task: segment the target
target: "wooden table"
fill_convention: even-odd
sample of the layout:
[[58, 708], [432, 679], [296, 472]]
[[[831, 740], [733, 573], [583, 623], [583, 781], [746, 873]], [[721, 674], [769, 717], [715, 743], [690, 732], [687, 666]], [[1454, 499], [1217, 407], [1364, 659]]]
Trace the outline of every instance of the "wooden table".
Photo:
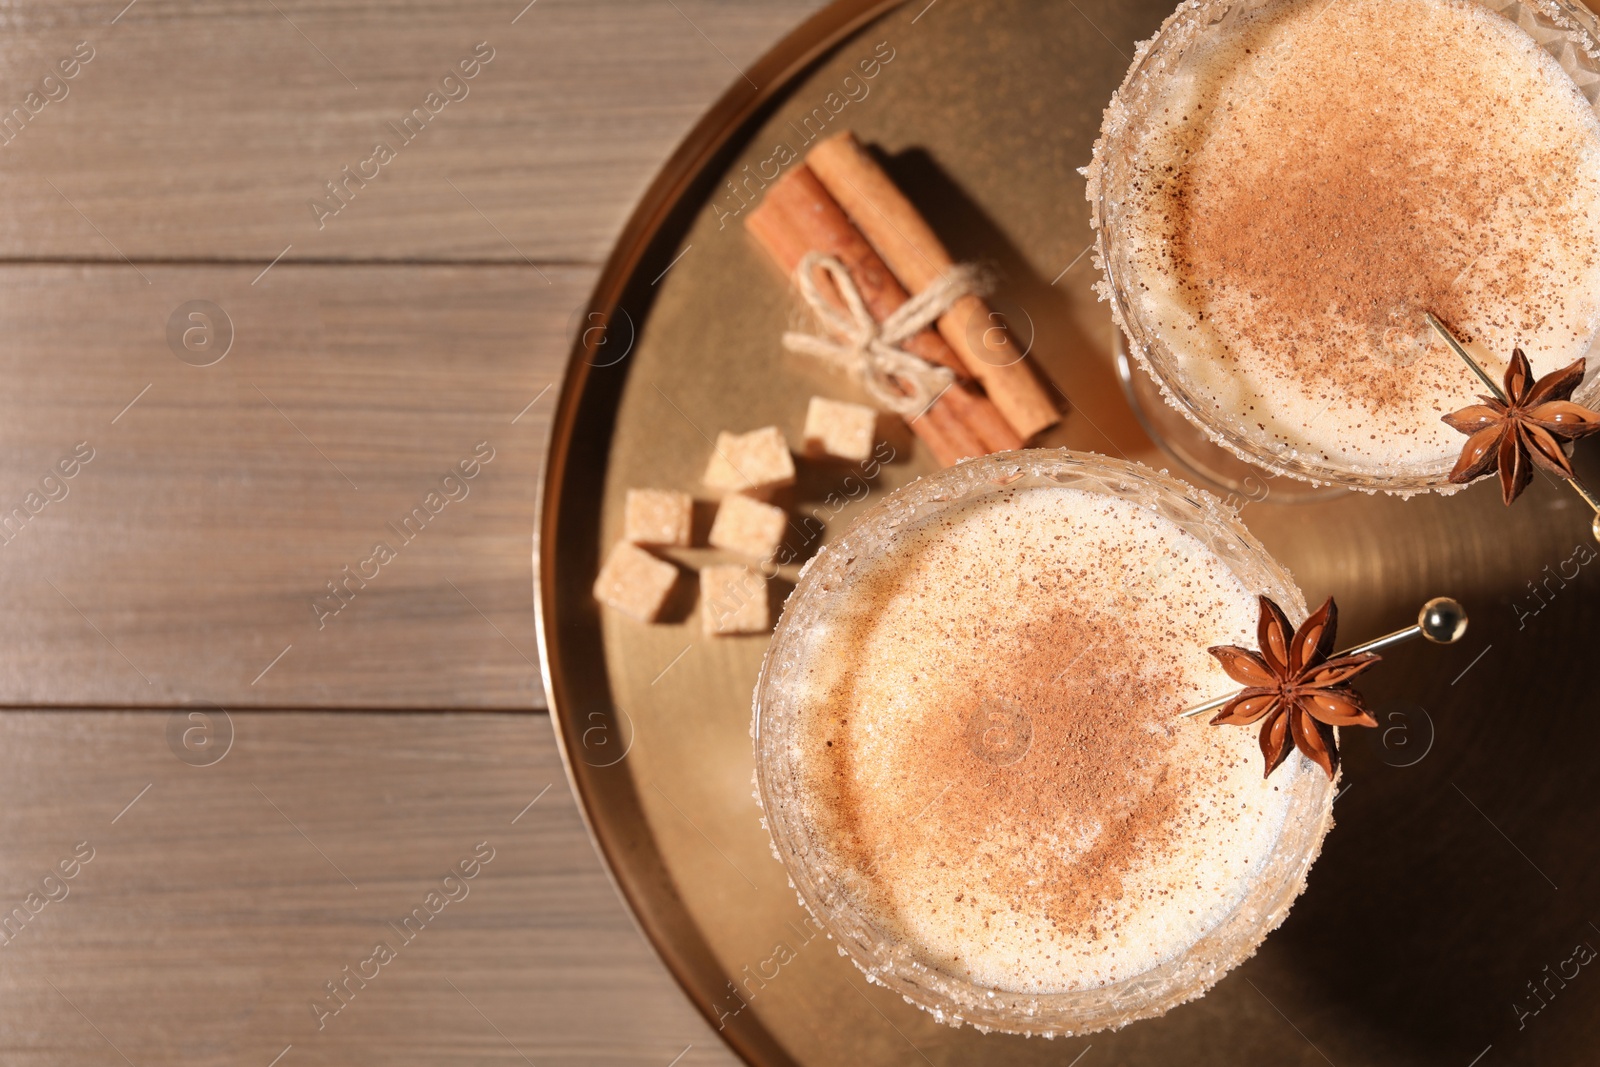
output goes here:
[[0, 654], [0, 1062], [7, 1064], [696, 1064], [733, 1062], [634, 930], [590, 846], [558, 762], [537, 676], [529, 561], [535, 492], [553, 386], [596, 267], [652, 173], [702, 110], [759, 53], [818, 4], [810, 0], [472, 0], [451, 4], [363, 0], [29, 0], [6, 7], [0, 52], [0, 302], [0, 586], [7, 608]]

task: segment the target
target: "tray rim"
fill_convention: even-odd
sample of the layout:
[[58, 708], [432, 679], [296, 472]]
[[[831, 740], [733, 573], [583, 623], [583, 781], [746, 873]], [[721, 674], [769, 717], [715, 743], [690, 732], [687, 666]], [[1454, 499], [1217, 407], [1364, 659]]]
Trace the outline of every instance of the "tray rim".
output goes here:
[[[588, 838], [631, 921], [686, 996], [728, 1048], [750, 1065], [764, 1063], [753, 1043], [737, 1028], [718, 1028], [717, 1010], [694, 982], [682, 953], [638, 904], [643, 893], [623, 861], [616, 828], [602, 825], [591, 813], [592, 786], [587, 766], [574, 758], [575, 726], [563, 712], [572, 683], [561, 673], [551, 645], [556, 632], [555, 551], [544, 552], [544, 543], [556, 544], [555, 524], [565, 483], [572, 436], [591, 367], [585, 330], [571, 341], [549, 430], [545, 457], [536, 479], [532, 559], [532, 592], [541, 681], [557, 749]], [[689, 187], [766, 105], [790, 90], [794, 82], [826, 54], [872, 22], [907, 4], [910, 0], [834, 0], [789, 31], [732, 82], [697, 121], [661, 166], [620, 231], [582, 311], [611, 315], [644, 258]]]

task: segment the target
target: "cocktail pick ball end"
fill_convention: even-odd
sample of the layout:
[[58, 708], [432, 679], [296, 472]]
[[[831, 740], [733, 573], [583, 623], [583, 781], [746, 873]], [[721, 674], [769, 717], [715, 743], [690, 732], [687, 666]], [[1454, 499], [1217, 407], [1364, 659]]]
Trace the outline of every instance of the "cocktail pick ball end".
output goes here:
[[1426, 639], [1436, 644], [1453, 644], [1465, 634], [1468, 626], [1468, 616], [1461, 604], [1453, 599], [1445, 597], [1430, 599], [1424, 606], [1418, 616], [1418, 625]]

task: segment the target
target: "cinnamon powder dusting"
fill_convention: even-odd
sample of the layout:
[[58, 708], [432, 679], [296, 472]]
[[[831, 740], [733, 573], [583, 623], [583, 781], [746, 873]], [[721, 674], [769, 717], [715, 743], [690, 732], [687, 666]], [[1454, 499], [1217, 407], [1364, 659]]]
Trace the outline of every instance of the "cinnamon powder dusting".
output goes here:
[[[1004, 671], [995, 672], [993, 663], [962, 664], [934, 688], [942, 707], [887, 777], [901, 789], [914, 815], [905, 827], [884, 824], [885, 835], [873, 839], [874, 853], [856, 857], [865, 869], [876, 855], [912, 851], [931, 833], [943, 837], [943, 864], [980, 869], [985, 889], [1047, 915], [1056, 927], [1077, 928], [1123, 895], [1122, 877], [1133, 860], [1164, 845], [1189, 769], [1165, 765], [1174, 727], [1155, 720], [1179, 678], [1124, 622], [1059, 614], [1010, 627], [979, 620], [979, 637], [1011, 646]], [[1038, 850], [1028, 855], [998, 856], [992, 836], [996, 811], [1040, 816]], [[848, 791], [856, 751], [844, 743], [833, 748], [836, 781]], [[1038, 582], [1038, 594], [1070, 604], [1071, 597], [1061, 577]], [[1027, 750], [1016, 762], [1006, 762], [1015, 735], [1028, 735]], [[846, 702], [856, 696], [853, 678], [835, 697]], [[1065, 815], [1066, 841], [1057, 840], [1063, 827], [1051, 817]], [[1103, 664], [1117, 664], [1116, 674], [1100, 675]], [[1079, 655], [1083, 669], [1062, 669]]]
[[1164, 107], [1134, 173], [1133, 199], [1150, 243], [1161, 245], [1153, 288], [1188, 312], [1166, 311], [1168, 341], [1198, 357], [1190, 369], [1219, 406], [1262, 438], [1360, 467], [1447, 463], [1455, 444], [1437, 421], [1477, 392], [1476, 384], [1426, 328], [1421, 314], [1430, 309], [1500, 354], [1524, 346], [1543, 373], [1585, 352], [1600, 321], [1600, 127], [1571, 79], [1514, 24], [1465, 0], [1286, 0], [1216, 36], [1187, 86]]
[[844, 882], [885, 927], [922, 945], [926, 958], [1001, 988], [1044, 991], [1099, 985], [1129, 976], [1175, 954], [1227, 913], [1281, 825], [1285, 794], [1259, 780], [1253, 743], [1229, 731], [1184, 730], [1173, 715], [1221, 673], [1205, 662], [1205, 634], [1249, 634], [1254, 601], [1217, 559], [1186, 533], [1138, 507], [1070, 490], [1026, 490], [958, 511], [896, 550], [895, 561], [857, 579], [853, 610], [831, 637], [808, 746], [814, 811]]

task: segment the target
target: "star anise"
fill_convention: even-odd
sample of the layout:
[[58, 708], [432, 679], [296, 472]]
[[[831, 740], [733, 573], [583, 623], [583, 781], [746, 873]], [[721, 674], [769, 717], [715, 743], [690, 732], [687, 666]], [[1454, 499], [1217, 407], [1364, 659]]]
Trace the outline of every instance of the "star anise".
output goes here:
[[1560, 441], [1577, 439], [1600, 431], [1600, 415], [1567, 399], [1584, 377], [1585, 362], [1582, 358], [1533, 382], [1530, 365], [1520, 347], [1514, 352], [1504, 377], [1504, 391], [1510, 403], [1480, 394], [1483, 404], [1470, 406], [1442, 417], [1445, 423], [1470, 437], [1448, 479], [1460, 485], [1498, 469], [1505, 504], [1510, 505], [1531, 481], [1533, 463], [1567, 480], [1574, 478], [1574, 471]]
[[1339, 759], [1334, 726], [1378, 726], [1349, 682], [1381, 658], [1374, 652], [1329, 658], [1334, 646], [1338, 610], [1331, 597], [1295, 631], [1281, 608], [1267, 596], [1260, 596], [1259, 652], [1232, 645], [1209, 648], [1228, 675], [1246, 687], [1211, 720], [1211, 725], [1262, 723], [1259, 739], [1265, 762], [1265, 776], [1270, 775], [1296, 746], [1333, 778]]

